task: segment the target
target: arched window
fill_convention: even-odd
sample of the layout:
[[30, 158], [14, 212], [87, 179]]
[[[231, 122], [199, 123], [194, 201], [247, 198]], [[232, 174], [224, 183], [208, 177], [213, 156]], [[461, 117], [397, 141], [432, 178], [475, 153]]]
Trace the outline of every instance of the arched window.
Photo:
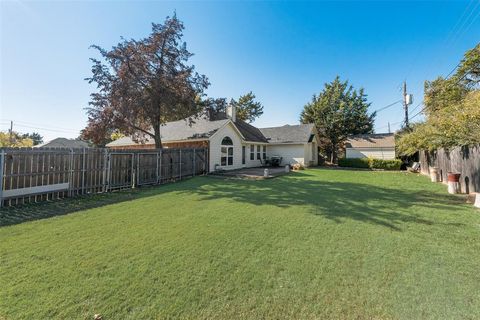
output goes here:
[[225, 137], [224, 137], [222, 141], [222, 145], [233, 145], [233, 142], [231, 138], [227, 136]]
[[222, 139], [221, 148], [221, 166], [229, 166], [233, 165], [233, 142], [231, 138], [227, 136]]

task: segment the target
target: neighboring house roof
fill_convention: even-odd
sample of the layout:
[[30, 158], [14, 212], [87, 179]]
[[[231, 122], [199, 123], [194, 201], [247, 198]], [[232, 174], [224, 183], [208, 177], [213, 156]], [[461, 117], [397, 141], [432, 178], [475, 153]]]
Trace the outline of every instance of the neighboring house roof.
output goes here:
[[[204, 117], [194, 118], [192, 122], [184, 120], [169, 122], [161, 126], [160, 132], [161, 134], [162, 142], [201, 139], [207, 139], [212, 135], [230, 120], [227, 119], [211, 121]], [[137, 144], [129, 137], [123, 137], [106, 145], [109, 147], [114, 147], [127, 146]], [[153, 138], [147, 137], [145, 144], [154, 144]]]
[[[211, 121], [204, 117], [194, 118], [192, 124], [185, 120], [169, 122], [161, 126], [160, 132], [161, 134], [162, 142], [190, 140], [197, 139], [207, 139], [212, 136], [215, 132], [227, 123], [230, 119], [226, 119]], [[268, 142], [262, 134], [259, 129], [241, 120], [236, 120], [235, 125], [246, 141], [261, 142]], [[129, 137], [123, 137], [106, 145], [109, 147], [119, 147], [137, 144]], [[154, 143], [152, 138], [148, 137], [145, 142], [146, 144], [150, 144]]]
[[349, 137], [345, 145], [346, 148], [395, 148], [395, 139], [393, 133], [382, 133], [380, 134], [367, 134], [357, 135]]
[[261, 133], [266, 137], [269, 143], [306, 143], [311, 141], [314, 127], [314, 124], [301, 124], [299, 125], [285, 125], [280, 127], [260, 128]]
[[85, 142], [80, 140], [63, 138], [57, 138], [45, 143], [35, 146], [35, 148], [87, 148], [89, 147], [88, 143]]

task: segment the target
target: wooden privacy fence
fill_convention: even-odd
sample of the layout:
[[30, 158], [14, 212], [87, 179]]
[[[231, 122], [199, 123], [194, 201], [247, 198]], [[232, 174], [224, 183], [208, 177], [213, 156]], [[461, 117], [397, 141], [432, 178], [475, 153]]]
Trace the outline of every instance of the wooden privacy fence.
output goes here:
[[461, 175], [460, 179], [461, 191], [463, 193], [480, 192], [480, 146], [476, 146], [472, 147], [459, 147], [449, 150], [440, 149], [432, 152], [424, 151], [419, 151], [419, 158], [422, 173], [428, 175], [430, 167], [437, 167], [442, 182], [446, 183], [448, 172], [460, 173]]
[[80, 195], [100, 193], [121, 189], [133, 188], [137, 186], [161, 184], [187, 177], [208, 173], [208, 148], [188, 149], [174, 149], [116, 150], [93, 148], [75, 149], [53, 148], [0, 148], [0, 206], [8, 206], [33, 202], [37, 202]]

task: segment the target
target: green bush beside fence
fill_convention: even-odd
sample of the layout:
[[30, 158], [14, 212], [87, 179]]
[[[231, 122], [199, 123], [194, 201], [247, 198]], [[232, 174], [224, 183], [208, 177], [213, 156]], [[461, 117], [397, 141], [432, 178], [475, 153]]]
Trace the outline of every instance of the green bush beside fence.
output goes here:
[[400, 170], [402, 163], [402, 161], [398, 159], [388, 160], [369, 158], [343, 158], [338, 160], [338, 165], [341, 167], [365, 168], [375, 169], [394, 170]]
[[338, 160], [338, 165], [341, 167], [345, 167], [364, 168], [370, 168], [369, 163], [369, 159], [367, 158], [342, 158]]

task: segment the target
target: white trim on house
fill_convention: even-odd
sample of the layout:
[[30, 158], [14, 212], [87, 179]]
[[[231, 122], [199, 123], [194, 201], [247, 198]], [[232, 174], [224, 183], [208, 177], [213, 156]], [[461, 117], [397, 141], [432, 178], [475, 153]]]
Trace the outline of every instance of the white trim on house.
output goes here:
[[220, 127], [217, 131], [212, 134], [208, 140], [211, 140], [214, 136], [218, 134], [219, 131], [220, 133], [222, 129], [228, 125], [231, 124], [234, 128], [237, 133], [242, 139], [243, 140], [245, 139], [241, 132], [238, 129], [232, 120], [228, 120], [225, 124]]

